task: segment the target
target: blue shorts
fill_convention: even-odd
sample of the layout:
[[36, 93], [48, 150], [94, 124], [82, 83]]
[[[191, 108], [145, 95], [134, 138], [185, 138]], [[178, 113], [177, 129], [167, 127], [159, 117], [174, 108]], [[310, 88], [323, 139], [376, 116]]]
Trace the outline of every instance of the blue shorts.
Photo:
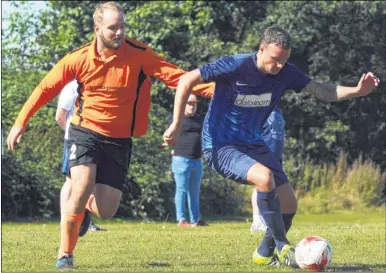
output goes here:
[[69, 159], [68, 155], [67, 140], [64, 140], [63, 154], [62, 163], [62, 170], [61, 170], [63, 174], [67, 175], [69, 170]]
[[226, 145], [203, 151], [204, 157], [209, 166], [215, 171], [224, 177], [243, 184], [250, 184], [246, 179], [248, 170], [257, 162], [265, 166], [271, 170], [273, 174], [276, 186], [288, 183], [288, 179], [284, 172], [284, 171], [280, 162], [272, 151], [264, 144], [257, 144], [255, 145]]

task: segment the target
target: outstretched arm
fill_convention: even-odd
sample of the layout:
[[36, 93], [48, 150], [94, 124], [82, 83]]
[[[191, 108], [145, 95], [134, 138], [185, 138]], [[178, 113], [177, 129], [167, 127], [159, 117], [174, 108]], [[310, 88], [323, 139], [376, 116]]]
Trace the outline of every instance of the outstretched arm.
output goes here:
[[177, 86], [174, 103], [173, 118], [173, 122], [165, 132], [163, 137], [164, 141], [163, 145], [166, 146], [174, 145], [177, 143], [178, 139], [181, 129], [182, 121], [184, 117], [184, 111], [188, 97], [189, 97], [192, 87], [196, 85], [204, 82], [201, 76], [200, 69], [195, 69], [181, 76]]
[[332, 102], [336, 101], [340, 101], [348, 99], [367, 95], [373, 92], [380, 82], [378, 78], [374, 76], [374, 74], [370, 72], [366, 73], [368, 74], [363, 74], [359, 81], [357, 86], [353, 87], [342, 86], [329, 83], [320, 83], [312, 79], [302, 90], [315, 96], [320, 100]]
[[14, 151], [17, 145], [21, 140], [26, 128], [29, 119], [43, 106], [57, 96], [65, 85], [75, 78], [75, 75], [73, 67], [73, 61], [69, 54], [57, 64], [53, 68], [35, 89], [23, 106], [21, 111], [20, 111], [16, 120], [8, 135], [7, 139], [8, 149]]
[[[175, 145], [177, 142], [180, 134], [184, 111], [189, 94], [190, 96], [191, 89], [195, 86], [197, 90], [201, 88], [195, 85], [200, 84], [206, 91], [209, 96], [208, 97], [212, 95], [215, 87], [215, 82], [224, 78], [236, 72], [240, 64], [235, 60], [233, 56], [225, 56], [214, 62], [206, 64], [199, 68], [191, 71], [181, 76], [178, 83], [174, 103], [173, 122], [165, 132], [163, 136], [164, 140], [163, 146]], [[204, 83], [214, 82], [210, 84], [201, 84]]]

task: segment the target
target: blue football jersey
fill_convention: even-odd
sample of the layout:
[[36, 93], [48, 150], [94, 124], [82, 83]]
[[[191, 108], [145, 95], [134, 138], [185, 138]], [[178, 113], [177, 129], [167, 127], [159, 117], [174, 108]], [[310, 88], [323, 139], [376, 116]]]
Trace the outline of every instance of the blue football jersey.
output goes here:
[[307, 85], [310, 79], [291, 63], [287, 62], [280, 72], [276, 75], [265, 74], [257, 69], [256, 58], [256, 53], [250, 53], [248, 54], [240, 54], [232, 56], [225, 56], [212, 63], [206, 64], [199, 68], [202, 77], [205, 82], [216, 82], [215, 89], [203, 124], [202, 141], [203, 149], [208, 149], [229, 144], [243, 145], [256, 144], [263, 142], [261, 133], [262, 127], [270, 114], [278, 103], [280, 98], [286, 90], [293, 90], [298, 93]]

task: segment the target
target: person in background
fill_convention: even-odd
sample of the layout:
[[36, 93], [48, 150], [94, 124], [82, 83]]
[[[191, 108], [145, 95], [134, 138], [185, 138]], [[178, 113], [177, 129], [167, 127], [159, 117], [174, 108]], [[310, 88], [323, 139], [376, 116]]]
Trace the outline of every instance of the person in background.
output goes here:
[[[187, 102], [184, 113], [184, 118], [181, 132], [181, 136], [177, 144], [171, 152], [172, 156], [172, 172], [173, 172], [176, 185], [175, 197], [176, 217], [179, 227], [185, 227], [190, 226], [194, 227], [206, 225], [204, 221], [200, 220], [200, 188], [203, 171], [203, 165], [201, 159], [201, 136], [203, 119], [200, 115], [196, 114], [198, 101], [196, 95], [190, 95]], [[190, 222], [188, 222], [185, 212], [186, 197], [189, 210]]]

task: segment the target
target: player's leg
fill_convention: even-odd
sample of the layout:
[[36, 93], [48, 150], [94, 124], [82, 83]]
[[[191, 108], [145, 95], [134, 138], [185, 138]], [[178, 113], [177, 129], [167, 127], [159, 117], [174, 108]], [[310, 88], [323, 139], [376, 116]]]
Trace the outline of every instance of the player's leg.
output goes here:
[[114, 216], [119, 206], [122, 195], [122, 191], [109, 185], [105, 184], [96, 183], [95, 185], [93, 197], [89, 198], [88, 203], [87, 201], [86, 209], [92, 213], [92, 214], [101, 219], [108, 219]]
[[62, 220], [65, 212], [66, 204], [70, 195], [71, 189], [71, 179], [68, 174], [69, 172], [69, 166], [68, 155], [67, 142], [68, 141], [64, 140], [63, 154], [62, 161], [62, 170], [61, 168], [62, 173], [66, 176], [65, 182], [62, 187], [60, 193], [60, 206], [61, 218]]
[[[90, 211], [86, 211], [79, 229], [79, 237], [81, 237], [85, 235], [88, 230], [93, 231], [106, 231], [106, 229], [103, 229], [98, 226], [91, 220], [91, 216], [89, 212]], [[61, 209], [62, 217], [63, 219], [63, 215], [68, 198], [71, 187], [71, 179], [68, 175], [66, 181], [66, 182], [63, 186], [61, 192]], [[93, 193], [92, 193], [89, 198], [88, 202], [94, 199], [95, 197]]]
[[[63, 156], [62, 163], [62, 173], [66, 175], [65, 183], [63, 185], [60, 192], [60, 200], [61, 226], [65, 225], [64, 224], [63, 222], [66, 217], [66, 205], [68, 201], [71, 191], [71, 179], [68, 173], [69, 173], [68, 151], [67, 146], [66, 140], [64, 140]], [[57, 267], [60, 268], [73, 268], [73, 262], [72, 255], [65, 255], [59, 258], [57, 262]]]
[[104, 136], [98, 135], [99, 159], [97, 166], [96, 184], [93, 192], [90, 196], [86, 206], [84, 219], [80, 228], [80, 236], [85, 234], [88, 230], [101, 231], [105, 230], [98, 227], [90, 221], [90, 213], [95, 216], [101, 219], [108, 219], [114, 216], [118, 209], [121, 200], [123, 187], [130, 163], [132, 148], [132, 142], [130, 138], [118, 139], [109, 138]]
[[[294, 261], [293, 256], [292, 247], [290, 246], [287, 238], [281, 211], [280, 204], [275, 186], [275, 179], [281, 182], [288, 181], [280, 164], [273, 153], [265, 145], [245, 146], [238, 146], [232, 145], [204, 151], [204, 156], [210, 167], [220, 174], [225, 177], [241, 183], [249, 183], [255, 185], [258, 192], [259, 208], [262, 215], [268, 227], [272, 232], [275, 244], [279, 251], [282, 255], [279, 257], [286, 257], [290, 262]], [[264, 256], [254, 250], [254, 261], [260, 264], [272, 264], [274, 261], [274, 256]], [[295, 264], [290, 265], [295, 266]]]
[[[297, 201], [293, 192], [291, 185], [289, 183], [285, 183], [277, 186], [277, 192], [280, 202], [283, 220], [286, 232], [289, 230], [292, 224], [292, 219], [294, 218], [297, 208]], [[273, 255], [275, 247], [275, 242], [272, 233], [270, 229], [268, 229], [265, 234], [261, 241], [259, 246], [257, 249], [257, 253], [264, 257], [269, 257]]]
[[[267, 205], [268, 209], [264, 214], [263, 210], [265, 205], [264, 202], [264, 193], [258, 193], [258, 198], [257, 202], [263, 217], [268, 227], [268, 229], [259, 246], [254, 254], [261, 257], [272, 257], [275, 247], [279, 257], [280, 262], [293, 267], [297, 267], [294, 257], [294, 249], [289, 243], [287, 238], [282, 237], [281, 242], [277, 239], [275, 234], [279, 229], [282, 235], [282, 231], [286, 234], [291, 224], [297, 208], [297, 202], [291, 187], [279, 161], [275, 158], [273, 154], [269, 152], [265, 153], [263, 151], [264, 149], [259, 148], [254, 154], [258, 155], [255, 159], [262, 164], [270, 169], [275, 185], [274, 189], [267, 194], [275, 193], [274, 199], [277, 199], [275, 207], [275, 215], [277, 216], [276, 212], [280, 212], [281, 221], [280, 222], [276, 219], [270, 223], [268, 222], [272, 216], [272, 205]], [[255, 263], [259, 263], [259, 259], [254, 259]]]
[[[66, 138], [64, 141], [63, 155], [62, 164], [62, 173], [67, 176], [66, 177], [65, 183], [63, 185], [61, 189], [60, 196], [60, 203], [61, 219], [63, 219], [67, 202], [70, 195], [71, 189], [71, 180], [69, 172], [69, 159]], [[91, 219], [88, 214], [87, 216], [85, 216], [81, 225], [79, 233], [79, 237], [84, 236], [87, 230], [88, 222], [90, 227], [89, 226], [88, 230], [99, 231], [106, 230], [100, 228], [94, 224], [91, 220]]]
[[79, 165], [70, 168], [72, 185], [71, 188], [71, 193], [67, 202], [65, 211], [63, 214], [63, 219], [61, 222], [61, 237], [60, 246], [58, 254], [57, 266], [59, 269], [65, 267], [65, 262], [71, 260], [72, 264], [72, 257], [79, 235], [79, 229], [84, 217], [84, 209], [88, 199], [94, 187], [96, 171], [96, 165], [93, 163], [86, 163]]
[[131, 139], [113, 139], [98, 135], [100, 151], [100, 158], [97, 165], [96, 183], [93, 194], [89, 199], [86, 206], [86, 210], [101, 219], [108, 219], [114, 216], [118, 209], [122, 195], [123, 186], [127, 175], [130, 162], [132, 147], [132, 143]]
[[62, 218], [63, 220], [66, 209], [66, 204], [69, 198], [71, 190], [71, 178], [68, 176], [66, 176], [66, 178], [65, 182], [62, 187], [60, 193], [60, 204], [61, 220]]
[[68, 146], [71, 181], [71, 191], [68, 199], [65, 205], [60, 231], [61, 235], [60, 246], [58, 253], [57, 268], [73, 267], [72, 261], [72, 257], [79, 235], [79, 229], [84, 217], [84, 209], [88, 200], [88, 199], [94, 188], [96, 175], [96, 169], [97, 155], [94, 148], [91, 146], [95, 146], [96, 140], [93, 135], [78, 129], [70, 127], [69, 134], [69, 138], [67, 142]]
[[[262, 216], [268, 228], [272, 231], [272, 235], [274, 239], [276, 247], [280, 252], [284, 245], [289, 244], [286, 234], [284, 223], [282, 216], [280, 204], [275, 184], [275, 180], [272, 171], [268, 168], [260, 163], [257, 162], [248, 169], [246, 180], [249, 182], [254, 184], [256, 188], [257, 192], [258, 199], [257, 203]], [[258, 253], [264, 256], [266, 256], [262, 253]]]
[[280, 200], [283, 219], [285, 226], [286, 231], [288, 232], [292, 224], [292, 221], [297, 211], [298, 205], [298, 203], [296, 198], [292, 187], [290, 183], [285, 183], [277, 186], [277, 191], [279, 199]]
[[281, 214], [280, 203], [277, 197], [273, 175], [271, 170], [256, 160], [262, 155], [270, 153], [273, 158], [274, 156], [268, 148], [262, 145], [254, 146], [240, 146], [230, 145], [214, 149], [204, 151], [205, 158], [209, 166], [221, 175], [240, 183], [249, 184], [253, 184], [258, 191], [259, 199], [259, 208], [263, 216], [265, 221], [270, 228], [275, 229], [273, 232], [276, 244], [280, 248], [288, 243]]
[[195, 227], [199, 225], [200, 216], [200, 193], [201, 181], [203, 173], [203, 168], [201, 160], [197, 159], [199, 160], [191, 160], [191, 174], [190, 178], [188, 182], [188, 204], [190, 215], [190, 221], [193, 227]]
[[264, 231], [266, 231], [267, 227], [260, 213], [257, 203], [257, 192], [256, 188], [254, 188], [251, 195], [251, 200], [252, 210], [253, 220], [250, 229], [251, 232]]
[[185, 227], [190, 226], [188, 222], [185, 215], [185, 207], [186, 199], [188, 188], [188, 182], [191, 175], [191, 171], [189, 163], [189, 159], [184, 157], [178, 156], [172, 156], [172, 171], [174, 175], [175, 183], [176, 183], [175, 196], [174, 201], [175, 199], [176, 218], [179, 227]]

